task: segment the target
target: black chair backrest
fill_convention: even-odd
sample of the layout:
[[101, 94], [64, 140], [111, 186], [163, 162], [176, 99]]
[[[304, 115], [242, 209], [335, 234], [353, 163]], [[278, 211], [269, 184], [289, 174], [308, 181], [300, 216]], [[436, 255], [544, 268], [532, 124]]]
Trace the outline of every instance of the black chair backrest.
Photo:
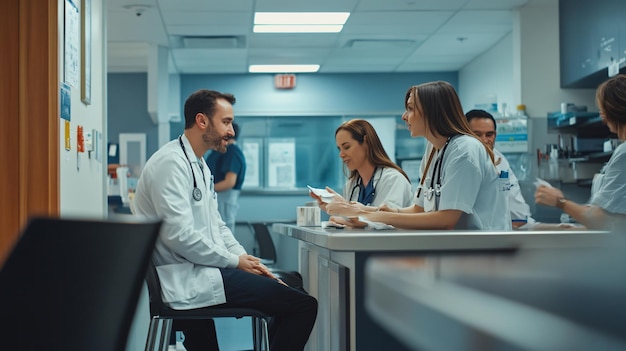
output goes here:
[[255, 238], [259, 249], [259, 258], [269, 260], [273, 263], [275, 263], [277, 257], [274, 243], [266, 223], [256, 222], [252, 224], [254, 231]]
[[97, 351], [125, 350], [128, 336], [145, 276], [146, 269], [153, 252], [161, 222], [117, 222], [44, 218], [36, 218], [31, 220], [0, 271], [0, 314], [3, 320], [0, 336], [3, 350], [86, 350]]
[[162, 299], [160, 282], [157, 273], [156, 267], [152, 260], [150, 260], [147, 271], [146, 276], [146, 283], [148, 288], [149, 298], [149, 303], [151, 316], [154, 316], [162, 314], [164, 303]]

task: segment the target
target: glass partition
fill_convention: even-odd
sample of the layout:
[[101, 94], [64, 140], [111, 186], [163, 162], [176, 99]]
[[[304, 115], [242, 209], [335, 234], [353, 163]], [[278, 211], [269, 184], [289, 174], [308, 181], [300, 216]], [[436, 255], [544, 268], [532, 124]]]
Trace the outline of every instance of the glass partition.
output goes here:
[[[236, 121], [241, 129], [238, 143], [246, 156], [247, 169], [243, 189], [249, 191], [302, 191], [309, 185], [316, 187], [329, 186], [341, 193], [345, 180], [343, 166], [335, 142], [335, 130], [342, 122], [355, 118], [364, 118], [374, 125], [385, 147], [390, 144], [393, 150], [388, 152], [389, 156], [408, 172], [412, 181], [419, 177], [415, 169], [416, 161], [418, 166], [425, 148], [425, 139], [411, 137], [400, 115], [372, 116], [351, 116], [285, 116], [275, 117], [253, 116], [237, 116]], [[389, 120], [392, 128], [383, 128]], [[388, 133], [388, 129], [395, 129], [395, 133]]]

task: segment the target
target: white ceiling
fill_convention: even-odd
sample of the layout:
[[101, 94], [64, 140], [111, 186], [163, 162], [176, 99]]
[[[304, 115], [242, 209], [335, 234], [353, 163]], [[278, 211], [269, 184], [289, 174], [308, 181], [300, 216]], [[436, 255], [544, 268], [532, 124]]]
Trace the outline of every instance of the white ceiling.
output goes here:
[[[320, 73], [357, 72], [407, 72], [456, 71], [493, 46], [512, 30], [513, 14], [515, 9], [526, 4], [526, 0], [237, 0], [107, 0], [108, 42], [108, 72], [147, 72], [147, 56], [151, 45], [162, 45], [170, 48], [169, 70], [173, 73], [246, 73], [249, 64], [321, 64]], [[341, 33], [307, 34], [269, 34], [252, 32], [253, 17], [255, 11], [270, 12], [293, 11], [344, 11], [352, 12]]]

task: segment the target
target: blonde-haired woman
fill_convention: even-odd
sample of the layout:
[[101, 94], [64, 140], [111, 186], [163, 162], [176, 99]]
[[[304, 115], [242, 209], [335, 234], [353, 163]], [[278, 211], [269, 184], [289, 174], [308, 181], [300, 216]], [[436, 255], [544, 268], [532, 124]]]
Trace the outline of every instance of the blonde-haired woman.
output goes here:
[[403, 116], [412, 137], [423, 136], [429, 141], [421, 166], [421, 178], [413, 205], [397, 209], [391, 209], [385, 206], [373, 209], [358, 205], [340, 202], [330, 202], [326, 207], [328, 214], [352, 217], [361, 217], [369, 221], [386, 223], [398, 228], [413, 229], [452, 229], [511, 230], [511, 221], [506, 197], [502, 189], [503, 183], [500, 179], [493, 163], [493, 152], [474, 136], [465, 117], [456, 91], [448, 82], [436, 81], [410, 87], [407, 91], [404, 99], [406, 111]]

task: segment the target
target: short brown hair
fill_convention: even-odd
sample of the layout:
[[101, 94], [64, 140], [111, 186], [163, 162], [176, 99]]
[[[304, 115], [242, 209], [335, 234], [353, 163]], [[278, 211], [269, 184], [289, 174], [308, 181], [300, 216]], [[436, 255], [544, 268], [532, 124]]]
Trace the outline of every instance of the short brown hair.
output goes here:
[[223, 99], [227, 101], [232, 105], [234, 105], [236, 100], [232, 94], [218, 92], [213, 90], [201, 89], [191, 94], [187, 99], [184, 106], [185, 125], [185, 129], [191, 128], [195, 123], [195, 116], [199, 113], [205, 114], [208, 118], [212, 119], [216, 109], [216, 99]]

